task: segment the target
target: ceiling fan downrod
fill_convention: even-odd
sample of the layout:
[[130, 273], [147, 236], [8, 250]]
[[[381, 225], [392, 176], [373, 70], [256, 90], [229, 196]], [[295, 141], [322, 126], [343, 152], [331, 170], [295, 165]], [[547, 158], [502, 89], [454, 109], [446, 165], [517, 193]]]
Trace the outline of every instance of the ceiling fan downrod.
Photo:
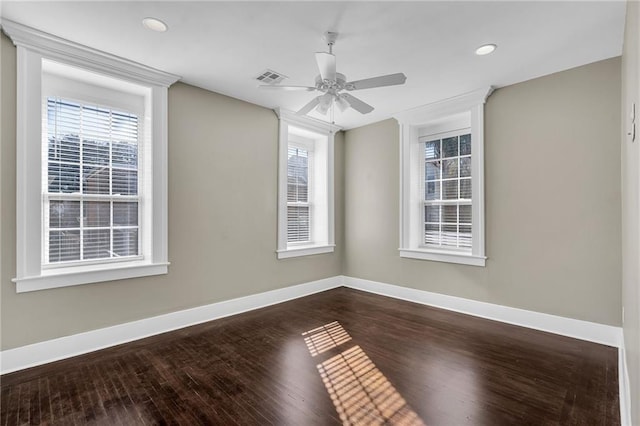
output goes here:
[[328, 31], [326, 32], [325, 32], [322, 38], [325, 40], [329, 48], [329, 54], [333, 54], [332, 48], [335, 43], [337, 39], [339, 34], [336, 32], [332, 32]]

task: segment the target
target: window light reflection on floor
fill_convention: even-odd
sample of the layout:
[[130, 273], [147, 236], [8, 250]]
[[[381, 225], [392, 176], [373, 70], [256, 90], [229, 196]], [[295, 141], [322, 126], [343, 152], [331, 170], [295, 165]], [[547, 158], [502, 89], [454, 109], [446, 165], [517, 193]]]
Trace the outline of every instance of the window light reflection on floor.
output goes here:
[[341, 325], [336, 321], [308, 331], [302, 334], [309, 350], [312, 356], [316, 356], [340, 345], [352, 339], [351, 338]]
[[[354, 345], [317, 365], [318, 371], [344, 425], [389, 425], [424, 426], [423, 422], [366, 354], [359, 345]], [[316, 356], [351, 340], [351, 337], [337, 321], [304, 333], [306, 344], [312, 356]]]

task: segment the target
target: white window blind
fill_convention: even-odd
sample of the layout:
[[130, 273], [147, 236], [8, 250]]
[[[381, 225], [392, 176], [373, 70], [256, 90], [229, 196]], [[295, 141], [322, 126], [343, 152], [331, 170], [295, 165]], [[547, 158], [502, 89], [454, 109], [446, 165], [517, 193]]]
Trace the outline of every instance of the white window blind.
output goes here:
[[471, 251], [472, 245], [472, 197], [471, 164], [471, 133], [467, 130], [462, 132], [450, 133], [443, 135], [423, 138], [424, 154], [424, 210], [423, 214], [424, 230], [424, 238], [423, 242], [425, 246]]
[[311, 210], [309, 188], [309, 174], [310, 150], [291, 144], [288, 146], [287, 169], [287, 242], [306, 242], [311, 240], [310, 230]]
[[137, 115], [104, 107], [95, 106], [49, 96], [46, 100], [47, 140], [44, 146], [46, 159], [43, 186], [44, 198], [44, 230], [43, 241], [45, 265], [59, 265], [77, 262], [124, 259], [128, 260], [140, 254], [138, 165], [139, 135], [139, 120]]

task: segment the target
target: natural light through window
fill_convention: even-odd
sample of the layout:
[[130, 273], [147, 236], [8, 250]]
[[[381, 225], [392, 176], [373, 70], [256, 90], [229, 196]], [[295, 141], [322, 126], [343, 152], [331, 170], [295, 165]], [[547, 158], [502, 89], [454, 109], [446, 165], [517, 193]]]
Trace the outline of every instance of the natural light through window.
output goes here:
[[416, 426], [424, 424], [417, 414], [412, 410], [404, 399], [364, 352], [361, 347], [356, 345], [318, 365], [318, 370], [328, 392], [344, 425], [355, 425], [359, 424], [376, 425], [399, 425]]
[[287, 171], [287, 242], [308, 242], [310, 239], [310, 212], [311, 206], [309, 200], [309, 165], [312, 151], [308, 148], [303, 147], [290, 143], [288, 148]]
[[472, 202], [471, 167], [471, 134], [464, 132], [460, 134], [451, 134], [437, 138], [433, 135], [424, 139], [424, 165], [425, 169], [424, 212], [424, 222], [425, 226], [424, 245], [431, 246], [459, 249], [470, 251], [472, 246]]
[[425, 425], [422, 421], [384, 375], [371, 360], [359, 345], [354, 345], [349, 334], [339, 322], [335, 321], [302, 333], [310, 354], [315, 357], [324, 355], [326, 359], [316, 366], [318, 371], [343, 425], [395, 425], [418, 426]]
[[302, 334], [310, 353], [314, 357], [351, 340], [351, 338], [341, 325], [337, 322], [333, 322], [309, 331]]
[[47, 144], [43, 145], [45, 152], [47, 173], [43, 173], [45, 264], [68, 264], [72, 262], [111, 259], [127, 259], [139, 255], [138, 207], [139, 203], [138, 182], [138, 115], [58, 98], [47, 98]]

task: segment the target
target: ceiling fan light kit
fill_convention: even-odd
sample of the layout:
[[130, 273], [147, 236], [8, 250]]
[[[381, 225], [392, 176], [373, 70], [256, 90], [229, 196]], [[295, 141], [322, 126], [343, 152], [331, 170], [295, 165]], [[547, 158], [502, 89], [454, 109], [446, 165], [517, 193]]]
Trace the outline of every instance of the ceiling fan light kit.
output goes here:
[[374, 110], [372, 106], [344, 91], [351, 91], [405, 84], [406, 76], [402, 73], [391, 74], [355, 81], [348, 81], [344, 74], [336, 72], [336, 58], [333, 52], [333, 47], [338, 37], [338, 32], [326, 32], [323, 37], [329, 47], [329, 52], [319, 52], [315, 53], [319, 74], [315, 79], [315, 86], [296, 86], [264, 85], [258, 86], [262, 89], [271, 89], [289, 91], [319, 91], [325, 94], [317, 96], [297, 111], [297, 114], [306, 115], [315, 109], [319, 114], [326, 115], [335, 104], [342, 113], [350, 107], [363, 114], [367, 114]]

